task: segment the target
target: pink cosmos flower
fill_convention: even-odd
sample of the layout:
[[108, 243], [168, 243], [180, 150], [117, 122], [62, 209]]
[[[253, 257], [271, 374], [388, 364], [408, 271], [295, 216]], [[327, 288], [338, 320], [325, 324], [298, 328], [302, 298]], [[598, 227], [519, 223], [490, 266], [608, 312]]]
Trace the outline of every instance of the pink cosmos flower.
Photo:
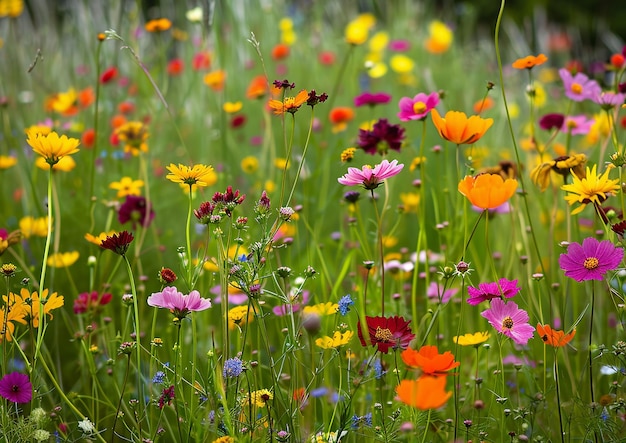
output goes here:
[[389, 178], [398, 174], [403, 169], [404, 165], [395, 160], [391, 162], [384, 160], [373, 168], [368, 165], [363, 166], [361, 170], [352, 167], [348, 168], [348, 173], [338, 179], [338, 183], [348, 186], [362, 185], [366, 190], [373, 190], [382, 184], [382, 180]]
[[391, 99], [391, 95], [386, 93], [376, 93], [364, 92], [354, 98], [354, 103], [355, 107], [360, 107], [366, 105], [368, 105], [372, 107], [378, 104], [384, 104], [388, 103]]
[[31, 401], [32, 397], [32, 385], [29, 379], [28, 375], [17, 372], [13, 372], [5, 375], [0, 380], [0, 396], [13, 403], [27, 403]]
[[181, 319], [185, 317], [192, 311], [200, 311], [205, 310], [211, 307], [211, 303], [210, 299], [205, 299], [201, 297], [199, 292], [195, 290], [191, 291], [188, 295], [184, 295], [174, 287], [165, 287], [162, 292], [153, 293], [148, 297], [147, 302], [149, 306], [168, 309], [173, 313], [176, 318]]
[[458, 293], [458, 288], [454, 288], [448, 289], [444, 291], [444, 286], [435, 282], [431, 282], [427, 290], [427, 296], [431, 299], [444, 304], [448, 302], [453, 297]]
[[517, 304], [513, 302], [505, 303], [501, 298], [494, 298], [491, 302], [491, 307], [481, 313], [481, 316], [487, 319], [492, 326], [499, 332], [513, 339], [517, 344], [526, 345], [528, 341], [534, 334], [534, 328], [528, 323], [529, 317], [526, 311], [519, 309]]
[[501, 278], [498, 282], [480, 283], [477, 289], [471, 286], [468, 287], [468, 293], [470, 297], [467, 299], [467, 303], [471, 305], [477, 305], [484, 301], [491, 300], [497, 298], [512, 298], [520, 292], [521, 288], [517, 286], [519, 280], [509, 280], [505, 278]]
[[576, 116], [566, 116], [564, 120], [563, 124], [561, 128], [561, 132], [568, 133], [568, 132], [572, 135], [583, 135], [587, 134], [590, 130], [595, 121], [594, 119], [589, 119], [584, 115], [580, 115]]
[[564, 83], [565, 95], [572, 100], [579, 102], [589, 99], [592, 99], [601, 93], [601, 88], [595, 80], [590, 80], [584, 73], [578, 73], [573, 76], [567, 69], [563, 68], [559, 70], [559, 74]]
[[565, 271], [565, 275], [579, 282], [590, 280], [603, 280], [605, 275], [608, 271], [616, 269], [620, 264], [624, 255], [624, 250], [613, 245], [609, 240], [599, 241], [593, 237], [584, 238], [582, 245], [576, 242], [570, 243], [566, 254], [561, 254], [559, 258], [559, 266]]
[[399, 102], [399, 106], [400, 112], [397, 114], [401, 121], [420, 120], [424, 119], [432, 109], [436, 107], [439, 102], [439, 94], [436, 92], [432, 92], [431, 94], [427, 95], [423, 93], [419, 93], [412, 99], [408, 97], [403, 97]]
[[600, 105], [604, 109], [611, 109], [617, 106], [621, 106], [624, 102], [626, 98], [626, 94], [621, 93], [607, 92], [602, 92], [591, 99], [596, 103]]

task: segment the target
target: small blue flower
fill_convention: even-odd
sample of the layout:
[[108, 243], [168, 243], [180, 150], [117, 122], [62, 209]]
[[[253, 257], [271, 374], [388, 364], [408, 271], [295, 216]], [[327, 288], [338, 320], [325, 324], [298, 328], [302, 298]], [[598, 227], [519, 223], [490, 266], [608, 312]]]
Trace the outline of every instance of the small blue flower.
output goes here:
[[375, 378], [378, 379], [382, 378], [386, 373], [387, 372], [383, 370], [382, 364], [379, 359], [375, 360], [373, 364], [373, 368], [375, 373]]
[[237, 357], [229, 359], [224, 362], [223, 373], [224, 378], [232, 378], [237, 377], [240, 375], [244, 368], [242, 360]]
[[349, 312], [350, 308], [350, 306], [354, 305], [354, 301], [352, 300], [350, 295], [349, 294], [344, 296], [339, 300], [338, 305], [338, 312], [343, 316], [344, 316]]
[[153, 383], [156, 384], [163, 384], [165, 381], [166, 374], [162, 371], [157, 371], [154, 376], [152, 380]]

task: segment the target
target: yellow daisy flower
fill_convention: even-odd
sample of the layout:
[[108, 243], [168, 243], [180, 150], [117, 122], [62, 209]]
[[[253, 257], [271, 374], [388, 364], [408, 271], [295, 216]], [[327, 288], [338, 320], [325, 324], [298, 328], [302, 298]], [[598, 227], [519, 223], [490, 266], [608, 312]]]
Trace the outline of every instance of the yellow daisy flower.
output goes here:
[[476, 346], [486, 341], [490, 338], [490, 334], [487, 332], [478, 332], [474, 333], [467, 333], [461, 336], [454, 336], [453, 339], [454, 342], [462, 346]]
[[166, 168], [171, 172], [165, 177], [169, 180], [175, 183], [183, 183], [189, 185], [195, 185], [200, 187], [209, 186], [209, 182], [207, 178], [211, 177], [213, 171], [213, 167], [199, 164], [190, 167], [180, 164], [177, 166], [172, 163]]
[[112, 189], [117, 190], [117, 198], [121, 198], [130, 195], [136, 196], [140, 196], [141, 192], [140, 188], [144, 186], [144, 180], [134, 180], [130, 177], [125, 176], [118, 182], [114, 182], [110, 183], [109, 188]]
[[572, 215], [580, 213], [589, 203], [593, 203], [598, 206], [612, 194], [619, 190], [619, 179], [610, 180], [608, 177], [611, 168], [609, 168], [601, 175], [597, 175], [597, 165], [594, 165], [591, 170], [587, 166], [586, 171], [586, 177], [581, 179], [574, 173], [572, 173], [573, 183], [561, 186], [561, 189], [569, 193], [564, 197], [570, 206], [580, 202], [581, 205], [572, 211]]
[[62, 157], [73, 154], [79, 151], [78, 146], [81, 142], [77, 139], [73, 138], [69, 138], [65, 135], [60, 136], [55, 132], [53, 131], [46, 135], [42, 135], [31, 131], [28, 135], [27, 143], [32, 147], [35, 152], [43, 157], [47, 163], [53, 165], [59, 162]]
[[354, 334], [352, 331], [346, 331], [344, 334], [339, 331], [335, 331], [332, 337], [326, 336], [319, 338], [315, 340], [315, 344], [323, 349], [337, 348], [338, 347], [346, 344], [350, 341]]

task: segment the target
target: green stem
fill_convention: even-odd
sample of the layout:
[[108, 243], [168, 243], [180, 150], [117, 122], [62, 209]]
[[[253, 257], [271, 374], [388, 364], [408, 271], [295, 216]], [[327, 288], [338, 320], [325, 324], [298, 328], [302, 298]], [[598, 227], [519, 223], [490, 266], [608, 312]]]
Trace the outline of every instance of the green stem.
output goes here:
[[192, 273], [193, 266], [192, 261], [192, 257], [190, 235], [190, 231], [193, 199], [192, 194], [192, 186], [190, 183], [189, 188], [189, 202], [187, 218], [186, 229], [186, 236], [187, 258], [187, 283], [189, 291], [193, 290]]
[[132, 293], [133, 299], [134, 324], [135, 328], [136, 352], [137, 387], [140, 404], [144, 405], [143, 384], [141, 381], [141, 358], [140, 354], [141, 350], [140, 338], [141, 334], [138, 304], [136, 286], [134, 280], [131, 264], [125, 254], [122, 256], [126, 265]]
[[422, 439], [422, 443], [425, 443], [426, 441], [427, 434], [431, 418], [432, 409], [429, 409], [428, 412], [427, 422], [426, 423], [423, 436]]

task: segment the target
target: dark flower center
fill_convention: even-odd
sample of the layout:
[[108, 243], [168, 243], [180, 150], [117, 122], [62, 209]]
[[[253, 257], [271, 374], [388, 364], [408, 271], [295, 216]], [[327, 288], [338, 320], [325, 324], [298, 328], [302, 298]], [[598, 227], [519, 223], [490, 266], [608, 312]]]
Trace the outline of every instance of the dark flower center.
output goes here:
[[502, 329], [509, 329], [509, 330], [513, 328], [514, 323], [511, 317], [510, 316], [506, 316], [508, 317], [505, 317], [502, 323]]
[[18, 385], [14, 385], [11, 387], [11, 391], [14, 392], [18, 392], [20, 391], [20, 387]]
[[392, 342], [393, 340], [393, 335], [390, 330], [391, 329], [376, 327], [376, 332], [374, 336], [377, 341], [382, 342]]
[[597, 268], [599, 264], [599, 260], [597, 258], [593, 257], [587, 257], [582, 265], [588, 270], [592, 270]]

